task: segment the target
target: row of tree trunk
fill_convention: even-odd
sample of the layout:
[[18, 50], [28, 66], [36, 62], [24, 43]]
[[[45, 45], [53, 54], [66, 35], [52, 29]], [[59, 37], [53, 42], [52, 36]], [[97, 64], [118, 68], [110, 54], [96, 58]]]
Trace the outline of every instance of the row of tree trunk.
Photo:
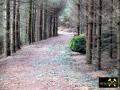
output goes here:
[[[102, 63], [102, 53], [105, 51], [103, 51], [106, 46], [107, 46], [108, 48], [109, 53], [111, 60], [113, 57], [114, 44], [118, 43], [117, 44], [117, 52], [118, 68], [119, 73], [118, 75], [120, 79], [120, 12], [119, 14], [120, 10], [120, 0], [116, 1], [116, 2], [112, 0], [108, 2], [112, 3], [111, 4], [109, 8], [111, 9], [108, 11], [106, 11], [110, 13], [109, 16], [108, 16], [110, 25], [109, 30], [108, 30], [106, 35], [108, 34], [109, 36], [108, 38], [104, 38], [109, 41], [107, 44], [105, 47], [103, 47], [105, 39], [104, 41], [103, 39], [104, 35], [103, 35], [105, 31], [104, 29], [103, 29], [105, 25], [106, 25], [104, 21], [106, 20], [106, 17], [104, 16], [105, 10], [104, 1], [102, 0], [85, 0], [83, 1], [84, 3], [80, 2], [80, 0], [78, 0], [78, 5], [77, 3], [78, 9], [78, 17], [79, 21], [78, 26], [78, 35], [81, 34], [80, 24], [82, 20], [82, 18], [80, 18], [80, 14], [79, 13], [81, 9], [86, 9], [86, 13], [84, 14], [86, 17], [86, 57], [87, 55], [86, 59], [88, 64], [93, 64], [93, 61], [97, 62], [95, 63], [96, 67], [97, 70], [101, 70], [102, 68], [101, 61]], [[119, 11], [117, 16], [117, 23], [114, 24], [113, 22], [116, 22], [116, 20], [115, 20], [112, 18], [116, 16], [114, 14], [114, 13], [117, 8], [117, 6], [115, 9], [114, 3], [118, 2], [117, 3], [119, 2], [118, 7], [119, 5], [118, 11]], [[116, 32], [114, 28], [117, 27], [115, 26], [119, 27], [116, 29], [118, 29]], [[81, 4], [85, 7], [80, 8], [81, 3], [83, 3]], [[117, 35], [117, 38], [113, 38], [114, 36], [116, 37]], [[115, 32], [116, 34], [113, 33]], [[114, 25], [116, 24], [116, 26]], [[107, 25], [106, 27], [108, 27]], [[107, 39], [109, 38], [109, 40]], [[107, 0], [106, 1], [107, 3]]]
[[14, 53], [18, 50], [20, 49], [23, 44], [22, 42], [21, 42], [23, 38], [23, 34], [21, 32], [23, 31], [21, 27], [24, 27], [20, 24], [24, 22], [20, 22], [23, 20], [22, 12], [21, 8], [23, 4], [26, 4], [28, 6], [27, 11], [28, 9], [27, 13], [28, 13], [25, 25], [24, 24], [26, 34], [24, 38], [26, 40], [26, 44], [31, 44], [35, 42], [37, 42], [41, 40], [46, 39], [50, 37], [57, 36], [58, 34], [58, 10], [57, 10], [59, 7], [57, 9], [53, 7], [50, 6], [48, 0], [41, 1], [33, 0], [23, 0], [25, 1], [19, 0], [5, 0], [4, 3], [4, 7], [6, 7], [4, 12], [3, 13], [5, 19], [3, 23], [5, 27], [4, 44], [4, 52], [5, 56], [9, 56]]

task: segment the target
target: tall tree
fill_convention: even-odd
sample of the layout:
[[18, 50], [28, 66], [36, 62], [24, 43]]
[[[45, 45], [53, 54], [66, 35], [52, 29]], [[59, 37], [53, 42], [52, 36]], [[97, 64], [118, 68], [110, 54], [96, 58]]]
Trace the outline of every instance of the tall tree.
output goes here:
[[40, 19], [39, 23], [40, 21], [39, 30], [39, 40], [42, 40], [43, 39], [42, 35], [43, 31], [43, 3], [41, 4], [40, 13], [40, 17], [39, 21]]
[[88, 3], [88, 26], [87, 30], [88, 28], [87, 33], [86, 39], [87, 37], [86, 43], [87, 41], [86, 49], [87, 47], [87, 55], [86, 53], [87, 57], [87, 63], [90, 64], [92, 63], [92, 39], [93, 25], [93, 0], [89, 0]]
[[43, 2], [43, 6], [44, 12], [43, 13], [44, 17], [43, 15], [44, 19], [44, 39], [47, 39], [47, 17], [48, 19], [47, 14], [48, 11], [47, 10], [48, 6], [47, 5], [48, 1], [46, 0], [44, 0]]
[[119, 88], [120, 86], [120, 0], [119, 1], [119, 11], [118, 20], [119, 18], [118, 26], [117, 39], [117, 53], [118, 65], [118, 71], [119, 83]]
[[101, 70], [101, 52], [102, 54], [101, 50], [102, 44], [101, 38], [102, 32], [102, 0], [99, 0], [99, 28], [97, 34], [98, 35], [97, 38], [97, 55], [98, 53], [97, 58], [98, 62], [97, 63], [97, 69], [100, 70]]
[[4, 51], [5, 49], [5, 55], [7, 56], [11, 55], [11, 53], [10, 49], [11, 51], [10, 46], [10, 0], [6, 0], [6, 25], [5, 38], [5, 46]]
[[20, 49], [21, 48], [20, 35], [20, 0], [17, 0], [16, 13], [16, 50]]
[[30, 45], [32, 42], [32, 8], [33, 0], [29, 0], [29, 20], [28, 33], [28, 39]]
[[113, 4], [113, 0], [111, 0], [111, 14], [110, 27], [110, 57], [113, 58], [112, 55], [113, 57], [113, 8], [114, 10]]
[[12, 53], [16, 52], [16, 45], [15, 40], [16, 42], [15, 38], [16, 40], [16, 0], [13, 0], [13, 17], [12, 30], [12, 42], [11, 40], [12, 46], [11, 44], [12, 47], [12, 51], [11, 49]]
[[77, 32], [79, 36], [80, 34], [80, 0], [78, 0], [77, 6], [78, 10], [78, 17], [77, 15], [78, 19], [77, 26]]
[[93, 0], [93, 29], [92, 36], [93, 34], [92, 47], [92, 53], [93, 51], [92, 59], [93, 61], [95, 59], [96, 49], [95, 45], [96, 47], [96, 31], [97, 23], [96, 25], [97, 19], [96, 21], [97, 17], [97, 11], [96, 6], [97, 8], [96, 3], [96, 2], [97, 1]]

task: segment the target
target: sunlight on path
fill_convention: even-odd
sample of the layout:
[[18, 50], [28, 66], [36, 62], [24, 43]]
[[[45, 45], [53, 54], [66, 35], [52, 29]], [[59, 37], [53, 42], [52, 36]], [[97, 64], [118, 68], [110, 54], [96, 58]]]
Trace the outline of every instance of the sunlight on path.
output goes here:
[[[92, 74], [94, 75], [95, 70], [91, 67], [86, 66], [85, 61], [85, 56], [83, 55], [78, 55], [74, 56], [72, 51], [68, 48], [67, 44], [69, 40], [73, 35], [72, 33], [60, 32], [58, 33], [60, 34], [58, 37], [50, 38], [46, 40], [41, 41], [32, 45], [24, 47], [14, 55], [10, 57], [2, 59], [0, 63], [0, 90], [101, 90], [97, 88], [98, 82], [97, 75], [96, 77], [92, 76]], [[79, 57], [78, 58], [78, 59], [75, 58]]]
[[66, 35], [74, 35], [76, 33], [70, 32], [58, 31], [59, 34]]

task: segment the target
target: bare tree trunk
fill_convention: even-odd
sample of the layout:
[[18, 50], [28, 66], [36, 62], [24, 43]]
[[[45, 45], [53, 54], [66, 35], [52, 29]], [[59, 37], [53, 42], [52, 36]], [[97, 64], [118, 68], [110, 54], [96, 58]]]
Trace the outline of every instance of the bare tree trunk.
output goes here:
[[35, 26], [36, 18], [35, 20], [36, 16], [35, 10], [36, 10], [34, 3], [35, 3], [33, 0], [32, 9], [32, 24], [31, 29], [32, 27], [32, 35], [31, 39], [32, 37], [32, 42], [35, 42]]
[[56, 13], [56, 36], [58, 36], [58, 15]]
[[87, 50], [88, 48], [87, 55], [87, 62], [88, 64], [92, 64], [92, 37], [93, 25], [93, 21], [92, 20], [93, 16], [92, 12], [93, 8], [92, 10], [93, 2], [94, 1], [89, 0], [88, 4], [89, 2], [88, 7], [89, 9], [88, 10], [89, 14], [88, 19], [88, 34], [86, 38], [87, 38], [87, 42], [86, 40], [87, 44]]
[[110, 57], [113, 58], [112, 55], [113, 57], [113, 46], [112, 48], [113, 44], [113, 36], [112, 38], [113, 30], [113, 18], [112, 20], [113, 14], [113, 0], [111, 0], [111, 6], [112, 4], [111, 9], [111, 14], [110, 27], [110, 38], [111, 36], [110, 43]]
[[32, 0], [29, 0], [29, 21], [28, 34], [28, 41], [30, 45], [32, 42], [32, 38], [30, 37], [32, 37], [31, 33], [32, 35], [32, 26], [31, 28], [32, 24]]
[[88, 2], [86, 0], [86, 59], [88, 63], [89, 59], [89, 52], [88, 49], [89, 51], [88, 44]]
[[53, 36], [55, 36], [55, 22], [56, 24], [55, 19], [55, 15], [54, 13], [53, 20]]
[[77, 5], [78, 11], [78, 17], [77, 28], [77, 32], [79, 36], [80, 34], [80, 0], [79, 0]]
[[40, 11], [40, 22], [39, 29], [39, 33], [40, 37], [39, 35], [39, 41], [43, 39], [42, 37], [43, 27], [43, 6], [42, 4]]
[[21, 48], [20, 43], [21, 43], [20, 40], [20, 10], [19, 12], [20, 6], [20, 2], [21, 1], [17, 0], [17, 8], [16, 13], [17, 11], [16, 16], [16, 50], [19, 50]]
[[47, 6], [47, 0], [45, 0], [44, 5], [43, 3], [44, 7], [44, 31], [43, 29], [44, 33], [44, 39], [47, 39], [47, 27], [46, 29], [47, 25], [47, 8], [46, 10]]
[[16, 42], [15, 38], [16, 40], [16, 29], [15, 31], [16, 27], [16, 0], [14, 0], [13, 3], [13, 17], [12, 30], [12, 51], [11, 49], [12, 53], [16, 52], [16, 45], [15, 40]]
[[120, 86], [120, 23], [119, 21], [119, 26], [117, 38], [118, 46], [117, 44], [118, 48], [117, 50], [118, 50], [117, 60], [118, 58], [118, 71], [119, 83], [119, 88]]
[[93, 37], [93, 41], [92, 45], [93, 43], [92, 48], [92, 53], [93, 51], [92, 59], [95, 60], [95, 56], [96, 52], [95, 53], [96, 49], [95, 51], [96, 41], [96, 13], [97, 13], [96, 9], [96, 5], [95, 0], [93, 0], [93, 12], [94, 10], [93, 15], [93, 35], [92, 33]]
[[42, 39], [44, 39], [44, 38], [45, 30], [44, 32], [45, 28], [45, 2], [43, 0], [42, 11]]
[[[119, 84], [119, 88], [120, 86], [120, 13], [118, 16], [119, 18], [118, 27], [117, 40], [117, 53], [118, 65], [118, 72]], [[120, 11], [120, 0], [119, 1], [119, 13]]]
[[102, 26], [102, 0], [99, 0], [99, 6], [100, 4], [99, 9], [99, 27], [98, 31], [97, 35], [98, 33], [97, 46], [97, 54], [98, 54], [97, 58], [98, 60], [97, 65], [97, 69], [100, 70], [101, 70], [101, 45], [102, 47], [101, 43], [102, 44], [101, 40]]
[[10, 0], [6, 0], [6, 27], [5, 40], [5, 54], [6, 56], [10, 56], [11, 55], [10, 46]]
[[52, 34], [52, 15], [50, 15], [50, 23], [49, 21], [50, 27], [49, 35], [51, 38]]

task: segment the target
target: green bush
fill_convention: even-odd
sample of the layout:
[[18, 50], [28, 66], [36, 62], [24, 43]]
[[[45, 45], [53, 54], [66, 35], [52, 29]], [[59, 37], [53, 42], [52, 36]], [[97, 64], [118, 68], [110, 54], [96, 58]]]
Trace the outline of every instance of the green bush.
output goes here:
[[85, 34], [82, 34], [78, 36], [75, 36], [71, 39], [69, 43], [69, 47], [72, 51], [81, 53], [85, 53], [86, 49], [86, 43]]

